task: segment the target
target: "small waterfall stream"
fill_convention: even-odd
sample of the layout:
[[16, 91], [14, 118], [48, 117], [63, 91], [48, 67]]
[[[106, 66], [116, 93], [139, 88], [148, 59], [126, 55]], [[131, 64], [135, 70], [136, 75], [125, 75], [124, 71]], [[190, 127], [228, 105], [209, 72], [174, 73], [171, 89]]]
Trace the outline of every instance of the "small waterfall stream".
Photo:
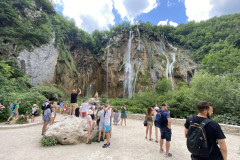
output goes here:
[[139, 37], [137, 50], [140, 51], [141, 51], [141, 47], [140, 38], [140, 32], [137, 24], [137, 30]]
[[111, 45], [110, 43], [107, 47], [107, 71], [106, 84], [106, 92], [108, 98], [108, 81], [109, 77], [108, 79], [109, 67], [109, 50]]
[[132, 31], [129, 32], [128, 49], [126, 53], [124, 58], [125, 62], [124, 77], [124, 97], [128, 97], [128, 98], [132, 97], [133, 93], [134, 72], [133, 69], [131, 62], [131, 52], [132, 40], [134, 36]]

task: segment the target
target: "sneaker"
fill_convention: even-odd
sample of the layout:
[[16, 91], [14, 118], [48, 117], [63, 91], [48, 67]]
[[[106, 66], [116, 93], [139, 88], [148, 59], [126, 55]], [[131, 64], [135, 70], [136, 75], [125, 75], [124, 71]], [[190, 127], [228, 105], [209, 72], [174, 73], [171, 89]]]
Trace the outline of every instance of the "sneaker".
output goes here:
[[164, 156], [166, 157], [172, 157], [172, 155], [173, 154], [169, 153]]
[[160, 149], [160, 153], [163, 153], [163, 149]]
[[87, 142], [89, 143], [85, 143], [87, 144], [91, 144], [91, 142]]
[[100, 143], [100, 140], [96, 141], [99, 143]]
[[110, 146], [110, 142], [109, 144], [103, 145], [102, 148], [106, 148]]

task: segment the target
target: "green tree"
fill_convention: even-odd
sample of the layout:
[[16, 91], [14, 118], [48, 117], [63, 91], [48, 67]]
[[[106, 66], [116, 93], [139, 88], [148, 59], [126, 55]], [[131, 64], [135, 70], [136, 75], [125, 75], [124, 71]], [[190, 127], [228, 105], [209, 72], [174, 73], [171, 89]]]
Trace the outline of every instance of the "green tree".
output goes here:
[[163, 80], [158, 80], [158, 81], [155, 87], [155, 91], [159, 94], [163, 94], [171, 90], [172, 88], [172, 86], [171, 81], [165, 78], [161, 79]]

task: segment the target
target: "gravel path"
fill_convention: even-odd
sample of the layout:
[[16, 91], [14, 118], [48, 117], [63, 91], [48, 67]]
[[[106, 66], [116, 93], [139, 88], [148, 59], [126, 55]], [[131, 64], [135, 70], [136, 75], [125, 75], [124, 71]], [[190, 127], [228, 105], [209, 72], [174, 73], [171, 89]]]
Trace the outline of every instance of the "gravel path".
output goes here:
[[[164, 158], [164, 154], [159, 154], [159, 144], [154, 141], [145, 140], [145, 127], [143, 127], [143, 122], [138, 120], [133, 120], [127, 119], [127, 126], [113, 125], [113, 132], [111, 140], [111, 147], [104, 149], [102, 148], [103, 142], [99, 143], [93, 143], [90, 145], [83, 144], [75, 145], [59, 145], [51, 147], [42, 147], [39, 142], [41, 138], [41, 125], [25, 128], [14, 129], [0, 130], [0, 160], [34, 160], [45, 159], [47, 158], [53, 160], [75, 160], [79, 159], [90, 160], [138, 160], [145, 160], [149, 159], [154, 160], [162, 160], [166, 159], [179, 160], [188, 160], [190, 155], [185, 145], [184, 128], [183, 126], [172, 125], [173, 133], [170, 151], [174, 156], [171, 158]], [[238, 136], [226, 134], [227, 140], [226, 138], [228, 149], [228, 160], [240, 160], [240, 137]], [[61, 120], [65, 116], [57, 116], [57, 120]], [[155, 134], [152, 135], [153, 139], [155, 140]], [[36, 121], [40, 121], [39, 117]], [[154, 128], [152, 133], [155, 133]]]

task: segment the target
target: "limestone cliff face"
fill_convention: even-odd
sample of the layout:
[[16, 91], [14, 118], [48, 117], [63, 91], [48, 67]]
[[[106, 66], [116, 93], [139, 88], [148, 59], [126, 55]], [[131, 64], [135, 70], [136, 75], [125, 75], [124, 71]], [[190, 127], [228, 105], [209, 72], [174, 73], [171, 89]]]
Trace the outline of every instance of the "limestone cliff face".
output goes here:
[[52, 41], [47, 45], [37, 48], [30, 52], [25, 50], [20, 53], [18, 59], [21, 65], [21, 67], [31, 78], [34, 86], [35, 85], [54, 82], [67, 93], [70, 93], [73, 88], [81, 88], [82, 90], [83, 96], [92, 96], [97, 90], [99, 94], [107, 94], [111, 97], [130, 97], [136, 93], [154, 89], [155, 85], [159, 79], [166, 77], [171, 81], [174, 89], [178, 82], [180, 80], [188, 82], [191, 78], [198, 66], [189, 58], [187, 51], [180, 47], [174, 45], [163, 36], [156, 38], [141, 36], [137, 29], [128, 33], [122, 34], [112, 38], [104, 50], [97, 55], [93, 55], [90, 51], [82, 46], [72, 47], [70, 43], [68, 47], [72, 60], [74, 71], [65, 64], [58, 60], [58, 50], [54, 46]]
[[56, 48], [54, 46], [54, 39], [49, 42], [49, 44], [41, 46], [42, 47], [35, 48], [31, 51], [24, 50], [20, 52], [18, 57], [17, 60], [19, 61], [21, 68], [26, 74], [30, 76], [33, 85], [39, 85], [44, 84], [55, 83], [54, 79], [55, 73], [55, 67], [57, 62], [58, 52]]

